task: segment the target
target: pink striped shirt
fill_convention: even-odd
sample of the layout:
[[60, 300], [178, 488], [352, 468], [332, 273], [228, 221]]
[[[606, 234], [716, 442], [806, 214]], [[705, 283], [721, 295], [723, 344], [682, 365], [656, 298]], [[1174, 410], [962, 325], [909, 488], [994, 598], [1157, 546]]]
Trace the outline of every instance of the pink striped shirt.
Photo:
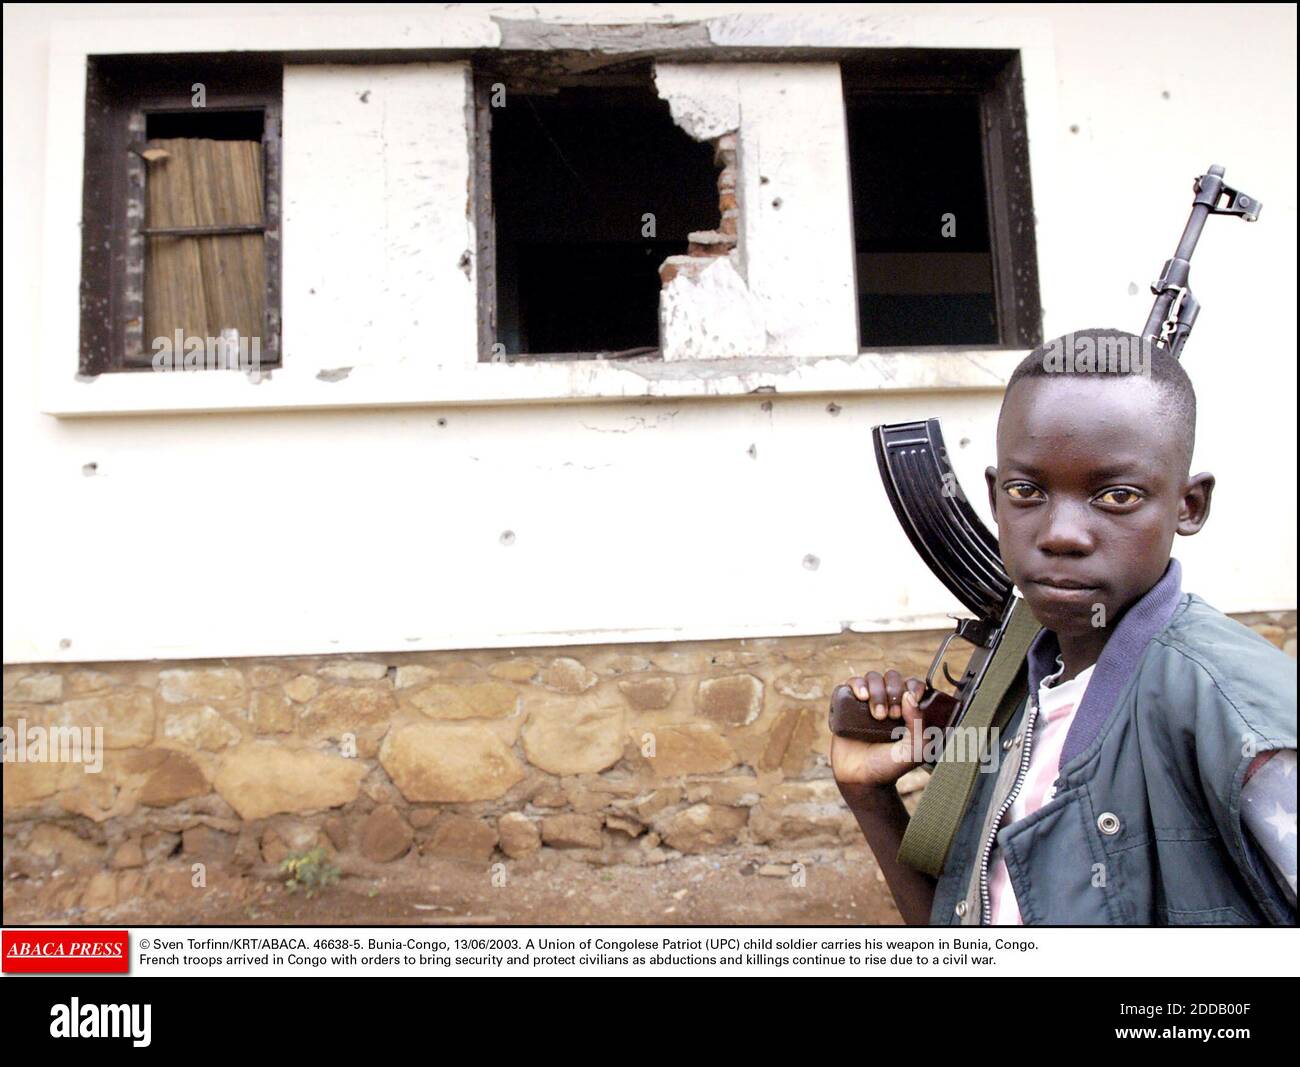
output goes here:
[[[1058, 657], [1059, 670], [1041, 683], [1039, 693], [1039, 711], [1034, 727], [1028, 771], [1016, 797], [1000, 825], [1004, 827], [1034, 812], [1054, 798], [1054, 783], [1059, 773], [1060, 757], [1075, 711], [1081, 700], [1094, 668], [1090, 667], [1068, 682], [1053, 685], [1065, 668]], [[989, 876], [990, 920], [993, 925], [1022, 925], [1023, 921], [1000, 847], [994, 850]], [[1018, 747], [1006, 755], [1018, 759], [1021, 753]]]

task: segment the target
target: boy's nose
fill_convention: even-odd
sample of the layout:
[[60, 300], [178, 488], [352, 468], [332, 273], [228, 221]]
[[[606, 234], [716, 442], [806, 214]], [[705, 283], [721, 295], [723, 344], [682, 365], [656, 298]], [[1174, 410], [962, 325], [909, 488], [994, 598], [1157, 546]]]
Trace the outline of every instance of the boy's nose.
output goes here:
[[1080, 508], [1067, 502], [1050, 506], [1035, 545], [1042, 552], [1053, 555], [1082, 555], [1091, 553], [1095, 547], [1095, 541], [1087, 525], [1085, 516]]

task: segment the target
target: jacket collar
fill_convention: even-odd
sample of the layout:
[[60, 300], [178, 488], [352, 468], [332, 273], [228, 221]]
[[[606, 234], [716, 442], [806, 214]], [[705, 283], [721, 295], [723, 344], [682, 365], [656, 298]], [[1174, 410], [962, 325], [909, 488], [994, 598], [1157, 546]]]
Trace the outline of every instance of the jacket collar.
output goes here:
[[[1167, 625], [1181, 599], [1181, 569], [1177, 560], [1171, 558], [1163, 577], [1125, 613], [1103, 649], [1073, 720], [1062, 749], [1059, 766], [1063, 768], [1075, 757], [1087, 749], [1100, 731], [1144, 654], [1150, 639]], [[1060, 650], [1055, 632], [1043, 629], [1031, 644], [1027, 655], [1030, 693], [1036, 701], [1041, 683], [1055, 671]]]

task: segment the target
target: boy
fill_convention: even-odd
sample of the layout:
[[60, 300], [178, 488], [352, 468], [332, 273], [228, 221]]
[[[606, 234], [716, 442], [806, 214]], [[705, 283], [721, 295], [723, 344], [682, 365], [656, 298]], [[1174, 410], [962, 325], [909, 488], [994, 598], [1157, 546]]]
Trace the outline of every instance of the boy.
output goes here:
[[[847, 682], [878, 718], [898, 718], [909, 733], [898, 743], [874, 744], [833, 737], [831, 766], [907, 922], [946, 924], [1294, 924], [1296, 894], [1296, 663], [1262, 638], [1180, 588], [1180, 565], [1169, 557], [1173, 536], [1197, 534], [1207, 519], [1215, 480], [1212, 474], [1189, 475], [1195, 428], [1195, 393], [1179, 361], [1118, 330], [1091, 330], [1055, 340], [1032, 352], [1012, 374], [999, 416], [996, 465], [985, 472], [1003, 563], [1043, 630], [1029, 650], [1029, 699], [1003, 730], [999, 767], [978, 777], [938, 882], [895, 861], [908, 817], [893, 783], [913, 765], [922, 681], [874, 672]], [[1137, 357], [1087, 372], [1061, 373], [1060, 352], [1113, 351], [1118, 343]]]

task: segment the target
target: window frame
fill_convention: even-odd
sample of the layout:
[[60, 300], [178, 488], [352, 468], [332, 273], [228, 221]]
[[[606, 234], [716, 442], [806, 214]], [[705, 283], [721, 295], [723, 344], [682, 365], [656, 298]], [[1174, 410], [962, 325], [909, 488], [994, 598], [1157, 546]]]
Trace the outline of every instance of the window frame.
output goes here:
[[[948, 93], [978, 96], [986, 201], [998, 339], [994, 346], [967, 346], [963, 348], [993, 347], [1031, 350], [1044, 340], [1024, 84], [1020, 53], [1014, 50], [881, 50], [865, 52], [840, 62], [846, 109], [851, 96], [906, 93]], [[910, 351], [926, 346], [907, 346]]]
[[[199, 81], [208, 87], [217, 79], [232, 86], [203, 112], [262, 112], [263, 250], [266, 289], [258, 367], [269, 370], [280, 364], [282, 63], [260, 57], [187, 57], [183, 78], [166, 57], [89, 56], [87, 74], [80, 294], [79, 373], [84, 376], [152, 371], [153, 354], [143, 337], [146, 252], [147, 163], [140, 154], [146, 145], [148, 115], [193, 112], [191, 85]], [[131, 86], [122, 86], [126, 64], [135, 62], [142, 68]], [[109, 176], [106, 182], [94, 180], [96, 174]]]

